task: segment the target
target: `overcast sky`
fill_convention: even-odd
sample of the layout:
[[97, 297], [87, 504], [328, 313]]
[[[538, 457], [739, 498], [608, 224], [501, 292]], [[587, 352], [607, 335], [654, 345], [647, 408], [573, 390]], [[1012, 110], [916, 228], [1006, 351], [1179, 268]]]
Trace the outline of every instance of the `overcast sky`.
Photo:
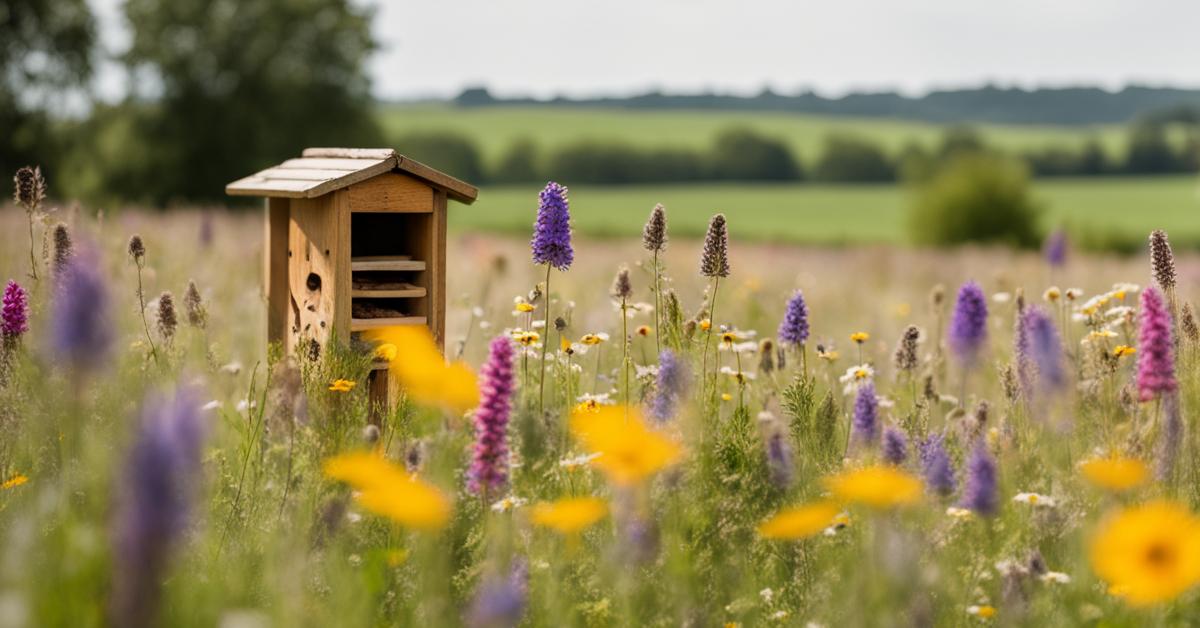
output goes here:
[[[976, 86], [985, 82], [1026, 86], [1087, 84], [1114, 88], [1132, 82], [1200, 87], [1200, 2], [1193, 0], [880, 0], [873, 2], [853, 0], [436, 0], [380, 0], [374, 32], [385, 49], [370, 64], [377, 97], [390, 98], [455, 95], [464, 85], [487, 85], [500, 94], [624, 94], [657, 87], [671, 91], [714, 90], [753, 93], [767, 85], [785, 93], [806, 87], [831, 96], [862, 89], [899, 89], [914, 95], [938, 87]], [[121, 0], [91, 0], [101, 15], [105, 41], [119, 49], [123, 42], [118, 11]], [[109, 92], [121, 82], [108, 77], [100, 79]]]

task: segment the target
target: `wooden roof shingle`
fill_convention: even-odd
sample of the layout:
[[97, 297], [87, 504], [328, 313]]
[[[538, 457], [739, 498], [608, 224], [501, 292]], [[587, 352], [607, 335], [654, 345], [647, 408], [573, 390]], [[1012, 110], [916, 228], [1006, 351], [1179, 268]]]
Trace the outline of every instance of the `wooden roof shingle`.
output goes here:
[[446, 192], [451, 199], [468, 204], [477, 198], [477, 188], [390, 149], [309, 148], [304, 150], [300, 158], [290, 159], [278, 165], [226, 185], [226, 193], [231, 195], [297, 198], [314, 198], [394, 170], [410, 175]]

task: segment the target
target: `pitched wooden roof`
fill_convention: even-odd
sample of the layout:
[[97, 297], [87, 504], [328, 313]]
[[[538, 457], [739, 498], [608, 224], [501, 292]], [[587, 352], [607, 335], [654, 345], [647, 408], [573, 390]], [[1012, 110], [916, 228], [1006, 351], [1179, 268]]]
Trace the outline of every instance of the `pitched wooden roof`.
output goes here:
[[301, 158], [290, 159], [276, 166], [230, 183], [226, 187], [226, 193], [231, 195], [300, 198], [314, 198], [390, 171], [397, 170], [424, 181], [430, 185], [445, 191], [450, 198], [470, 205], [477, 197], [477, 188], [390, 149], [316, 148], [304, 149]]

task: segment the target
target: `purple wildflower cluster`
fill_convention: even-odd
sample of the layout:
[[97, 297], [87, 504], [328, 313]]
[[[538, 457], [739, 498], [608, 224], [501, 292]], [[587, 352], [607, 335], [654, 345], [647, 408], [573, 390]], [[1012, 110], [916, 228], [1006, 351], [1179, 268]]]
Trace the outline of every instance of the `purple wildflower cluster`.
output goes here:
[[652, 417], [659, 422], [666, 422], [674, 416], [679, 402], [685, 393], [688, 380], [686, 366], [672, 350], [666, 348], [660, 353], [656, 380], [655, 393], [650, 403], [649, 412]]
[[193, 492], [201, 470], [201, 450], [206, 431], [200, 408], [200, 398], [194, 390], [182, 387], [171, 400], [157, 395], [148, 398], [143, 405], [141, 425], [133, 446], [128, 456], [118, 495], [113, 524], [114, 568], [112, 618], [114, 625], [131, 626], [147, 626], [156, 624], [155, 616], [162, 578], [173, 549], [187, 525]]
[[28, 310], [27, 295], [24, 289], [14, 281], [9, 281], [4, 290], [0, 315], [0, 335], [6, 345], [10, 345], [20, 338], [28, 329]]
[[967, 475], [960, 505], [981, 515], [990, 516], [996, 513], [998, 509], [997, 480], [997, 466], [982, 439], [975, 446], [967, 462]]
[[904, 463], [908, 455], [908, 448], [907, 439], [904, 432], [894, 427], [889, 426], [883, 431], [882, 446], [883, 459], [888, 463], [895, 465], [900, 465]]
[[948, 338], [951, 349], [966, 366], [972, 366], [977, 362], [979, 354], [987, 338], [987, 320], [988, 314], [986, 298], [979, 284], [973, 281], [968, 281], [959, 289], [950, 325]]
[[1149, 401], [1160, 395], [1172, 393], [1177, 389], [1174, 364], [1171, 317], [1167, 309], [1161, 292], [1156, 287], [1148, 287], [1141, 293], [1140, 302], [1141, 307], [1137, 373], [1136, 383], [1141, 401]]
[[72, 257], [64, 268], [51, 312], [51, 326], [52, 346], [57, 360], [76, 369], [86, 371], [95, 370], [106, 362], [114, 337], [109, 316], [109, 294], [103, 278], [99, 271], [100, 265], [91, 253], [86, 251]]
[[465, 619], [466, 625], [472, 628], [496, 628], [517, 626], [522, 619], [528, 595], [528, 567], [524, 561], [516, 561], [507, 574], [493, 574], [482, 581]]
[[537, 264], [548, 264], [558, 270], [563, 271], [568, 270], [573, 261], [568, 194], [568, 188], [554, 182], [549, 182], [539, 195], [539, 206], [531, 246], [533, 262]]
[[469, 487], [474, 493], [485, 492], [502, 488], [508, 481], [508, 427], [511, 411], [511, 399], [514, 388], [513, 360], [515, 351], [511, 339], [505, 334], [493, 339], [490, 345], [488, 361], [481, 368], [480, 386], [481, 398], [479, 408], [475, 415], [476, 441], [472, 466], [469, 472]]
[[955, 491], [957, 483], [952, 463], [945, 449], [943, 437], [939, 435], [930, 435], [919, 445], [919, 454], [923, 477], [928, 488], [935, 493], [944, 496], [949, 495]]
[[1022, 325], [1028, 346], [1028, 354], [1025, 360], [1030, 363], [1025, 365], [1027, 369], [1032, 365], [1036, 368], [1038, 385], [1044, 390], [1060, 390], [1067, 384], [1067, 374], [1063, 364], [1062, 345], [1059, 333], [1049, 314], [1040, 306], [1031, 306], [1022, 314]]
[[805, 343], [809, 335], [808, 310], [802, 292], [798, 289], [790, 299], [787, 304], [784, 318], [779, 327], [777, 334], [780, 342], [787, 345], [797, 346]]
[[1047, 263], [1052, 267], [1061, 267], [1065, 265], [1068, 251], [1068, 240], [1065, 230], [1061, 229], [1057, 229], [1048, 236], [1044, 244], [1043, 250]]
[[877, 440], [879, 431], [878, 408], [878, 401], [873, 381], [868, 381], [859, 386], [855, 401], [852, 425], [856, 438], [865, 443], [873, 444]]

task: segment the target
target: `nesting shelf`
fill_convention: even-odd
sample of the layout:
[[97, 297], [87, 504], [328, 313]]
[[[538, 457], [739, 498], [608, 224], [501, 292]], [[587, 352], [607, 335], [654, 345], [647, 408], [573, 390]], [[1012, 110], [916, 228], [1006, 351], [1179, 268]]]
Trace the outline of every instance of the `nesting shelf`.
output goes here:
[[426, 263], [420, 260], [413, 260], [409, 255], [382, 255], [374, 256], [353, 257], [351, 261], [351, 271], [425, 271]]

